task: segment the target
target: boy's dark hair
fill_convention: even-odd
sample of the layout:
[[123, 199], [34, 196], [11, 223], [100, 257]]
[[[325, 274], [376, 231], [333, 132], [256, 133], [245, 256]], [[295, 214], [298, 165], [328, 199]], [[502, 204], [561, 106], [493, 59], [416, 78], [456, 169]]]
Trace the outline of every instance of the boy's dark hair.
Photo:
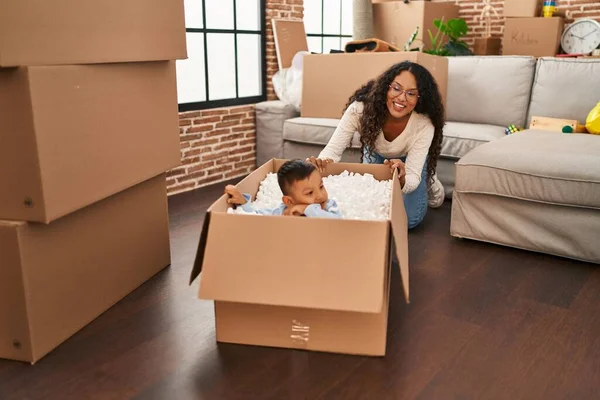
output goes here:
[[277, 173], [278, 181], [280, 187], [283, 194], [287, 195], [291, 186], [297, 181], [303, 180], [308, 178], [316, 168], [314, 165], [306, 161], [301, 160], [296, 160], [286, 161], [280, 168]]

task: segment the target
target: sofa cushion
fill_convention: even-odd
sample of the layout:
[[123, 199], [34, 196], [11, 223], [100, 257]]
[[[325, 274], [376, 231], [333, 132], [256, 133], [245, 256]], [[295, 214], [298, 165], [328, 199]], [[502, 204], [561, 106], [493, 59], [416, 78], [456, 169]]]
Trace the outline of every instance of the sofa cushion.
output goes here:
[[[302, 143], [320, 145], [326, 145], [334, 132], [339, 123], [339, 119], [321, 118], [313, 118], [299, 117], [286, 120], [283, 129], [283, 136], [284, 140]], [[358, 133], [355, 133], [352, 142], [352, 147], [357, 149], [361, 147]]]
[[287, 119], [299, 116], [299, 113], [295, 110], [293, 106], [287, 105], [281, 101], [266, 101], [256, 104], [255, 108], [256, 112], [256, 136], [257, 164], [261, 165], [273, 158], [283, 158], [283, 144], [284, 140], [282, 136], [284, 123]]
[[538, 60], [528, 118], [528, 124], [532, 116], [572, 119], [577, 119], [580, 123], [584, 124], [588, 114], [600, 99], [600, 59], [576, 59], [542, 58]]
[[480, 146], [470, 152], [457, 162], [455, 192], [476, 193], [501, 196], [546, 203], [600, 209], [600, 163], [597, 158], [600, 153], [600, 136], [587, 134], [565, 134], [558, 132], [531, 130], [526, 130]]
[[289, 116], [288, 118], [299, 116], [301, 114], [295, 110], [294, 106], [287, 104], [280, 100], [270, 100], [257, 103], [255, 107], [257, 113], [261, 113], [282, 114]]
[[533, 57], [510, 56], [473, 56], [471, 57], [449, 57], [447, 108], [447, 120], [452, 121], [489, 124], [501, 126], [515, 125], [524, 126], [525, 124], [536, 62]]
[[459, 159], [475, 148], [490, 141], [502, 138], [506, 136], [505, 131], [505, 127], [492, 125], [457, 122], [447, 122], [443, 132], [444, 136], [442, 144], [441, 157]]

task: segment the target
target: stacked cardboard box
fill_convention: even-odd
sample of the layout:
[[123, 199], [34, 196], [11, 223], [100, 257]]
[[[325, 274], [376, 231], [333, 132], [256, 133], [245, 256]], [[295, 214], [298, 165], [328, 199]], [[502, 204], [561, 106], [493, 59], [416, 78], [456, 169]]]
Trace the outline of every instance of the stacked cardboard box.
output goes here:
[[542, 11], [543, 0], [506, 0], [504, 6], [504, 14], [506, 18], [504, 30], [503, 45], [503, 55], [525, 55], [537, 57], [553, 57], [559, 52], [560, 46], [560, 40], [564, 26], [564, 19], [561, 17], [555, 17], [547, 18], [541, 17]]
[[175, 60], [186, 58], [183, 0], [129, 1], [109, 0], [99, 3], [68, 0], [53, 2], [42, 0], [5, 0], [0, 6], [0, 357], [34, 363], [170, 263], [165, 172], [180, 163], [175, 67]]

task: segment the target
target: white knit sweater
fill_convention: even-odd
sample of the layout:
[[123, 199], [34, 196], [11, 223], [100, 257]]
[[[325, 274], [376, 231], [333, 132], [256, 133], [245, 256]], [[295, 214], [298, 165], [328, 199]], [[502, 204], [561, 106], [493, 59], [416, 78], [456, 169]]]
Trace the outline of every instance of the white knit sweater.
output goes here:
[[[404, 194], [414, 191], [420, 185], [422, 172], [429, 148], [433, 139], [435, 129], [429, 118], [425, 115], [413, 111], [404, 131], [396, 138], [390, 142], [386, 140], [382, 130], [377, 138], [374, 151], [389, 159], [406, 155], [406, 177], [403, 189]], [[363, 108], [363, 102], [354, 102], [348, 108], [342, 117], [339, 124], [327, 145], [320, 154], [318, 158], [329, 158], [338, 163], [344, 151], [348, 146], [355, 133], [359, 131], [359, 121]]]

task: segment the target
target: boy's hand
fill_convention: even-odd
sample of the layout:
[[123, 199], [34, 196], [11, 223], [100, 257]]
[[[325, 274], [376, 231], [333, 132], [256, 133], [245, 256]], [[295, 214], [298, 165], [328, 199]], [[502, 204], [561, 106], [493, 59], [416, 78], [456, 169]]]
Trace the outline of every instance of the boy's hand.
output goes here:
[[227, 194], [230, 198], [226, 201], [230, 204], [237, 205], [242, 205], [246, 203], [246, 200], [242, 194], [236, 187], [232, 185], [228, 185], [225, 189], [225, 194]]
[[312, 157], [306, 159], [306, 161], [316, 166], [319, 171], [319, 172], [323, 173], [326, 169], [329, 164], [333, 163], [333, 160], [329, 159], [330, 158], [323, 159], [312, 156]]
[[400, 159], [394, 159], [390, 160], [386, 159], [385, 161], [384, 159], [384, 164], [390, 166], [391, 171], [393, 175], [394, 169], [398, 169], [398, 178], [402, 181], [406, 174], [405, 165]]
[[299, 204], [295, 205], [292, 205], [286, 208], [285, 212], [284, 210], [284, 215], [289, 216], [302, 216], [308, 206], [307, 204]]

